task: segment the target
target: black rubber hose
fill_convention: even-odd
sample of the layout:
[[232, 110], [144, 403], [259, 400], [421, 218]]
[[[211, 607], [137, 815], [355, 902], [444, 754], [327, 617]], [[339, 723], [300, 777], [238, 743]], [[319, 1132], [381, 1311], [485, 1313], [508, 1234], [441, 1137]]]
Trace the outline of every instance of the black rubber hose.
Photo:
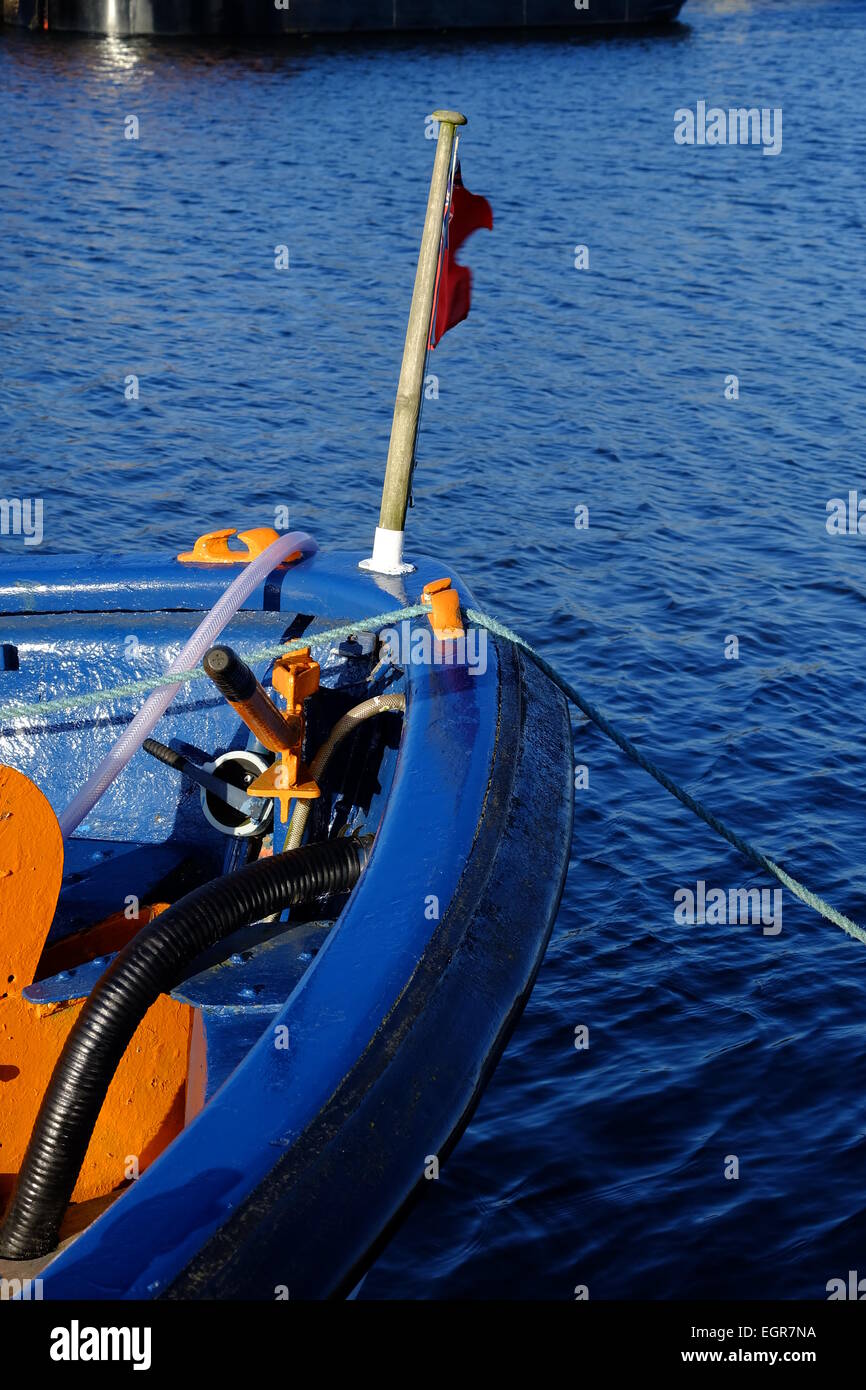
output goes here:
[[153, 1003], [183, 977], [184, 969], [204, 951], [240, 928], [292, 905], [347, 892], [358, 880], [365, 858], [365, 847], [352, 839], [342, 838], [304, 847], [262, 859], [197, 888], [146, 925], [119, 953], [92, 991], [67, 1038], [46, 1090], [0, 1235], [0, 1257], [11, 1260], [35, 1258], [50, 1253], [57, 1245], [61, 1221], [66, 1211], [111, 1080], [136, 1029]]

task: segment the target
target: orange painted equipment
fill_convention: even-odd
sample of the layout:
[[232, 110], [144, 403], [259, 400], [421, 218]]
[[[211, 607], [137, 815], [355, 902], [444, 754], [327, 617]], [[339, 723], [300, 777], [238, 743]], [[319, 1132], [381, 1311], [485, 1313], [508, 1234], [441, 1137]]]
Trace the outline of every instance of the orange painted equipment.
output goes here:
[[[130, 923], [123, 914], [42, 951], [56, 908], [63, 871], [63, 840], [55, 814], [41, 791], [20, 772], [0, 766], [0, 1206], [5, 1204], [24, 1154], [42, 1098], [65, 1040], [81, 1008], [81, 1000], [36, 1006], [23, 999], [21, 990], [33, 981], [118, 948], [141, 924], [141, 919]], [[109, 1193], [129, 1177], [143, 1171], [182, 1127], [192, 1009], [163, 996], [149, 1011], [132, 1040], [108, 1091], [73, 1197], [76, 1203]]]
[[428, 616], [435, 635], [440, 640], [455, 640], [464, 634], [458, 594], [451, 586], [450, 577], [427, 583], [422, 592], [422, 602], [431, 606], [431, 611]]
[[245, 701], [228, 701], [241, 719], [263, 746], [274, 752], [289, 751], [299, 745], [303, 738], [303, 726], [294, 717], [287, 718], [275, 707], [264, 689], [259, 685], [254, 695]]
[[320, 668], [318, 663], [310, 658], [310, 648], [305, 648], [278, 659], [273, 666], [272, 681], [275, 690], [286, 699], [285, 719], [299, 729], [299, 736], [289, 748], [281, 751], [280, 761], [276, 762], [246, 788], [249, 795], [274, 797], [279, 803], [282, 823], [287, 820], [289, 805], [292, 799], [312, 799], [320, 796], [320, 789], [301, 760], [304, 731], [304, 701], [319, 689]]
[[35, 979], [40, 980], [74, 968], [86, 962], [117, 951], [127, 944], [145, 924], [167, 909], [168, 902], [139, 906], [137, 917], [129, 918], [124, 910], [113, 914], [101, 922], [77, 932], [45, 947], [39, 960]]
[[[238, 533], [233, 529], [223, 529], [204, 534], [195, 541], [193, 550], [180, 553], [176, 558], [183, 563], [230, 564], [248, 563], [256, 558], [271, 544], [279, 538], [279, 533], [271, 527], [258, 527]], [[228, 544], [229, 537], [235, 536], [247, 546], [245, 550], [231, 549]], [[299, 558], [302, 552], [298, 551], [284, 558], [284, 564]]]
[[273, 752], [289, 751], [303, 740], [303, 716], [286, 716], [279, 709], [248, 666], [229, 647], [220, 645], [212, 648], [204, 657], [203, 666], [206, 673], [229, 704], [263, 746]]

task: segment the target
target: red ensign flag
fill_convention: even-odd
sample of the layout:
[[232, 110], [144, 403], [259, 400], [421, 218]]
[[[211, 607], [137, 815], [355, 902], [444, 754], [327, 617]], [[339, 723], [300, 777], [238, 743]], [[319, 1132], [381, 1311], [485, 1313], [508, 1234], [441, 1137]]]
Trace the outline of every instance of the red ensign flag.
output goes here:
[[471, 285], [471, 273], [468, 268], [457, 263], [455, 257], [462, 244], [471, 233], [480, 228], [493, 229], [493, 216], [491, 206], [486, 198], [471, 193], [463, 186], [459, 161], [455, 168], [451, 200], [445, 220], [444, 234], [440, 251], [434, 300], [434, 309], [429, 338], [429, 347], [434, 348], [445, 332], [467, 317], [470, 307]]

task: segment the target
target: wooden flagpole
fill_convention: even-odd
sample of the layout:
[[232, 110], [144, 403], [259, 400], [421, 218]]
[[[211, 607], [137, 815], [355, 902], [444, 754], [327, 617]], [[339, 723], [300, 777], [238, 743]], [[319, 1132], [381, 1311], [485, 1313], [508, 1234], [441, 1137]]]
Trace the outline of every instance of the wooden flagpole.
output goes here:
[[361, 567], [385, 574], [405, 573], [415, 568], [402, 560], [405, 521], [424, 379], [424, 373], [452, 152], [456, 127], [467, 124], [465, 115], [452, 110], [437, 110], [431, 114], [439, 123], [439, 132], [393, 416], [379, 519], [371, 558], [361, 562]]

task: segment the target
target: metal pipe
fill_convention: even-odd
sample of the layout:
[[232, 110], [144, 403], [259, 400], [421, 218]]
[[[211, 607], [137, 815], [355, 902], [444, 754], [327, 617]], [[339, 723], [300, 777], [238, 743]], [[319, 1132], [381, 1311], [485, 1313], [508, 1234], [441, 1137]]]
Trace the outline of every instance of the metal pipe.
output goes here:
[[[348, 710], [334, 726], [328, 738], [319, 748], [309, 768], [311, 778], [318, 783], [337, 747], [359, 724], [374, 716], [391, 711], [405, 711], [406, 703], [405, 694], [393, 693], [373, 697]], [[310, 800], [299, 800], [295, 806], [284, 847], [287, 850], [299, 847], [303, 838], [312, 805]]]
[[229, 646], [219, 645], [211, 648], [202, 661], [203, 668], [216, 687], [263, 746], [274, 753], [295, 748], [303, 733], [303, 722], [296, 716], [286, 716], [275, 704], [246, 663]]

